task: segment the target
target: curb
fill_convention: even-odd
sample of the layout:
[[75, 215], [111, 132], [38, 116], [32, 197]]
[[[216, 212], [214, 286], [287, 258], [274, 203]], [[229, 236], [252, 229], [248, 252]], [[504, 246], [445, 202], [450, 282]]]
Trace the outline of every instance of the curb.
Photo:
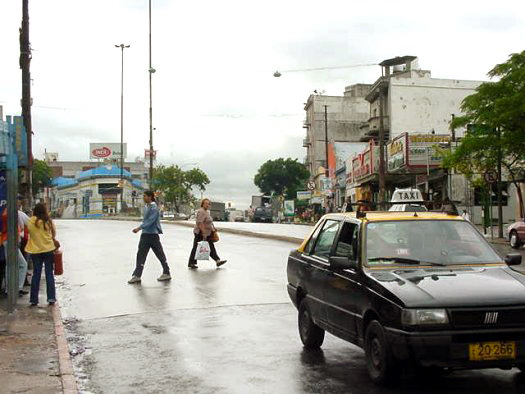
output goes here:
[[64, 329], [59, 305], [57, 302], [53, 309], [53, 316], [59, 361], [59, 366], [60, 378], [62, 386], [62, 392], [65, 394], [74, 394], [78, 393], [78, 390], [74, 373], [73, 365], [70, 356], [68, 343], [64, 333]]
[[[216, 227], [219, 232], [228, 233], [238, 235], [242, 235], [251, 237], [268, 239], [286, 242], [295, 243], [301, 244], [304, 240], [303, 238], [299, 238], [295, 237], [278, 235], [254, 232], [246, 230], [239, 230], [235, 229], [227, 228]], [[166, 224], [177, 225], [187, 227], [194, 227], [194, 224], [175, 221], [176, 222], [161, 222]]]

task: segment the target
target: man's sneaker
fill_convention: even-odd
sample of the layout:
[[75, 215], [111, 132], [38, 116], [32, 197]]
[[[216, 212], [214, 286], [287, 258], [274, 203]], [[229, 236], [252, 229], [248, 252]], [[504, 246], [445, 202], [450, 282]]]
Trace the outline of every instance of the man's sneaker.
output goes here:
[[136, 276], [132, 276], [130, 280], [129, 279], [128, 284], [142, 283], [141, 282], [141, 278]]
[[191, 264], [188, 264], [188, 268], [195, 269], [199, 268], [198, 267], [197, 264], [193, 263], [189, 263]]
[[216, 266], [219, 267], [223, 265], [228, 261], [226, 260], [219, 260], [217, 261], [216, 262]]
[[162, 274], [161, 276], [156, 279], [159, 281], [168, 281], [172, 279], [170, 274]]

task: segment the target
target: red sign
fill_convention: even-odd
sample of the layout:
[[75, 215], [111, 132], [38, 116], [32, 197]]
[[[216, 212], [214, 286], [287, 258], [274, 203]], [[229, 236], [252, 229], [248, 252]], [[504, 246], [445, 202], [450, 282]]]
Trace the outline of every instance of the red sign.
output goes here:
[[98, 158], [106, 158], [110, 156], [111, 156], [112, 152], [108, 147], [101, 147], [103, 148], [99, 148], [92, 150], [92, 155]]

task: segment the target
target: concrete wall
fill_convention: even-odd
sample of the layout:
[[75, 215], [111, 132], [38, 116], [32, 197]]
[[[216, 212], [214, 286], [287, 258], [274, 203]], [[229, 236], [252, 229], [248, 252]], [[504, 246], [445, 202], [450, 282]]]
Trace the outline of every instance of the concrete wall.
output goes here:
[[[452, 114], [461, 115], [460, 106], [465, 97], [474, 93], [477, 86], [483, 82], [479, 81], [472, 81], [445, 79], [435, 79], [430, 77], [430, 71], [413, 71], [397, 76], [393, 76], [389, 82], [388, 111], [390, 115], [390, 137], [394, 138], [404, 132], [414, 133], [419, 132], [430, 132], [434, 130], [436, 134], [450, 134], [449, 122]], [[462, 137], [464, 130], [456, 130], [456, 137]]]

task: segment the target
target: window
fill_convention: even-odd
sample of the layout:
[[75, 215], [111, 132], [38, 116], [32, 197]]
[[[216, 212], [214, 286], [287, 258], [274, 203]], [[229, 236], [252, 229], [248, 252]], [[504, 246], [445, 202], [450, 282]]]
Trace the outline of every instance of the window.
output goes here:
[[328, 258], [337, 233], [339, 228], [339, 221], [331, 220], [327, 220], [324, 225], [319, 235], [314, 247], [312, 254], [320, 257], [324, 257]]
[[316, 228], [313, 233], [308, 242], [306, 245], [305, 250], [304, 252], [307, 254], [311, 254], [316, 241], [320, 231], [323, 226], [324, 223], [320, 223]]
[[351, 260], [357, 260], [358, 250], [358, 225], [353, 223], [345, 222], [342, 227], [335, 252], [335, 256], [342, 257], [347, 257]]

